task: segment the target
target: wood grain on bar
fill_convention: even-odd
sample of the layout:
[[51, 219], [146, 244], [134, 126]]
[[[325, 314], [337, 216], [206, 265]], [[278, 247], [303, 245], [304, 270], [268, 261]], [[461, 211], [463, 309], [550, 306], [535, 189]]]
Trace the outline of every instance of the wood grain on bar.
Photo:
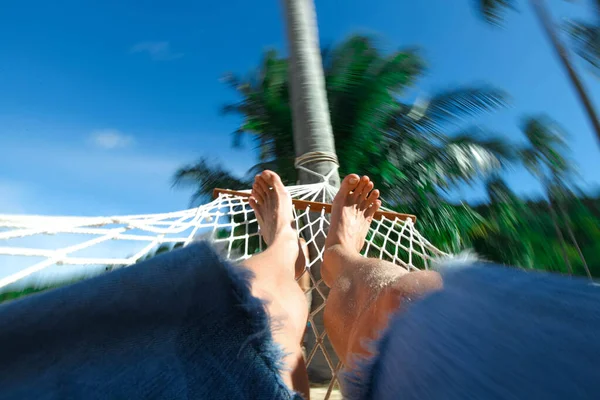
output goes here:
[[[318, 212], [325, 208], [326, 213], [331, 213], [332, 204], [327, 203], [317, 202], [294, 199], [292, 199], [296, 209], [303, 210], [309, 207], [313, 211]], [[416, 217], [415, 215], [399, 213], [387, 211], [377, 211], [374, 216], [374, 219], [380, 220], [383, 216], [393, 221], [396, 217], [401, 220], [412, 219], [412, 223], [416, 223]], [[217, 198], [221, 194], [227, 194], [240, 197], [249, 197], [250, 193], [225, 189], [215, 188], [213, 191], [213, 198]]]

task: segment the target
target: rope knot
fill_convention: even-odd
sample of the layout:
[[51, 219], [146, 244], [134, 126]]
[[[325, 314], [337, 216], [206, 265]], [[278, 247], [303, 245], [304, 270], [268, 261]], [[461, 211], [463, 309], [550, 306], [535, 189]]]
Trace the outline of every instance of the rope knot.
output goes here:
[[[297, 169], [301, 169], [322, 179], [323, 182], [327, 182], [335, 171], [339, 168], [339, 162], [336, 153], [315, 151], [316, 152], [307, 152], [300, 156], [295, 159], [295, 166]], [[326, 161], [334, 163], [335, 167], [326, 175], [322, 175], [315, 172], [303, 166], [316, 161]]]

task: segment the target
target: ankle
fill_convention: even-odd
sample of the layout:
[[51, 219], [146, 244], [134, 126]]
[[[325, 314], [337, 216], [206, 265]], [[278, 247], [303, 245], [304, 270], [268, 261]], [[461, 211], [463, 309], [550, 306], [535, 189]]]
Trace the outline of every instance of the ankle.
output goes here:
[[[267, 247], [271, 248], [275, 248], [284, 249], [288, 250], [293, 249], [292, 253], [296, 253], [296, 251], [299, 251], [298, 240], [297, 234], [294, 230], [290, 229], [289, 230], [281, 231], [275, 238], [273, 242]], [[294, 260], [296, 259], [297, 255], [295, 255]]]
[[321, 269], [321, 275], [323, 280], [328, 287], [333, 287], [337, 279], [344, 274], [344, 268], [349, 265], [352, 265], [352, 260], [357, 257], [361, 257], [359, 253], [350, 250], [345, 246], [341, 244], [334, 244], [326, 247], [323, 253], [323, 261]]
[[279, 233], [274, 241], [268, 247], [267, 249], [277, 253], [278, 259], [285, 265], [290, 267], [292, 272], [293, 277], [295, 274], [295, 265], [299, 252], [298, 240], [296, 232], [291, 229], [288, 231]]

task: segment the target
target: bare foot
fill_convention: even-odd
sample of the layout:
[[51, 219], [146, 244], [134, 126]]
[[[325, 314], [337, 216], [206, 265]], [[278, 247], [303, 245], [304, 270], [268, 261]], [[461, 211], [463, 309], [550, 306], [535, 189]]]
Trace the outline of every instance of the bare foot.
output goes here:
[[[291, 197], [281, 181], [280, 177], [273, 171], [266, 170], [255, 177], [255, 181], [252, 188], [252, 193], [249, 199], [249, 204], [255, 212], [260, 228], [261, 234], [267, 245], [270, 246], [277, 240], [292, 240], [297, 243], [297, 235], [293, 226], [294, 218]], [[290, 254], [290, 258], [296, 259], [298, 255], [298, 246], [296, 244], [294, 254]]]
[[350, 174], [344, 179], [338, 192], [333, 201], [329, 233], [325, 244], [326, 248], [338, 245], [349, 251], [360, 252], [364, 244], [366, 236], [374, 215], [381, 205], [379, 198], [379, 190], [373, 190], [374, 186], [373, 182], [366, 176], [360, 178], [355, 174]]
[[374, 215], [381, 205], [379, 198], [379, 190], [373, 190], [374, 185], [366, 175], [361, 178], [354, 173], [345, 177], [338, 192], [333, 201], [329, 232], [325, 244], [323, 263], [321, 269], [321, 275], [327, 286], [331, 287], [342, 271], [340, 263], [330, 261], [339, 257], [334, 253], [342, 253], [346, 255], [354, 255], [358, 256], [363, 246]]
[[363, 344], [375, 339], [387, 325], [390, 315], [403, 309], [406, 304], [423, 295], [441, 287], [441, 277], [434, 272], [420, 271], [411, 273], [397, 265], [380, 259], [362, 257], [359, 253], [363, 246], [371, 222], [381, 203], [378, 190], [373, 190], [374, 184], [366, 177], [362, 177], [359, 182], [358, 176], [353, 174], [345, 178], [333, 202], [330, 230], [327, 238], [321, 271], [324, 282], [331, 288], [324, 312], [324, 322], [327, 333], [337, 354], [346, 365], [352, 367], [354, 355], [370, 356], [370, 352]]
[[265, 251], [253, 256], [243, 264], [255, 274], [252, 283], [252, 294], [265, 302], [265, 308], [275, 325], [272, 330], [273, 340], [280, 345], [285, 354], [282, 360], [285, 367], [281, 369], [282, 378], [288, 386], [302, 393], [308, 398], [309, 394], [309, 385], [302, 353], [301, 344], [306, 325], [308, 310], [305, 296], [295, 279], [295, 267], [304, 268], [304, 253], [302, 259], [298, 261], [301, 244], [293, 224], [293, 208], [291, 198], [277, 174], [271, 171], [265, 171], [256, 176], [249, 202], [257, 217], [261, 233], [268, 246]]

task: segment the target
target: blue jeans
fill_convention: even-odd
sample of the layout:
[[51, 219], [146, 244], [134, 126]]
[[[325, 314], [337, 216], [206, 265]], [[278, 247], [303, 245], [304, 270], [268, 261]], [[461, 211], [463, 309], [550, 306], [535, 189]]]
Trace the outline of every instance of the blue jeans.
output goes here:
[[22, 400], [79, 399], [288, 399], [300, 397], [289, 390], [280, 378], [280, 353], [272, 339], [268, 318], [261, 302], [250, 294], [249, 271], [220, 260], [208, 245], [199, 243], [102, 276], [66, 287], [35, 295], [0, 306], [0, 399]]
[[408, 400], [449, 399], [600, 399], [600, 288], [586, 280], [496, 266], [482, 263], [476, 263], [469, 266], [442, 269], [444, 289], [412, 304], [403, 314], [394, 316], [387, 330], [379, 341], [371, 344], [376, 357], [362, 361], [360, 369], [346, 374], [344, 389], [348, 399], [400, 399]]
[[[199, 243], [81, 283], [35, 295], [0, 306], [0, 399], [288, 399], [299, 398], [280, 379], [281, 353], [272, 338], [269, 321], [261, 301], [250, 295], [250, 272], [219, 259], [208, 245]], [[599, 398], [600, 387], [600, 290], [586, 281], [484, 265], [442, 271], [445, 289], [412, 304], [401, 314], [393, 317], [386, 332], [373, 347], [376, 356], [361, 362], [361, 368], [345, 375], [343, 387], [346, 396], [351, 399], [562, 399]]]

